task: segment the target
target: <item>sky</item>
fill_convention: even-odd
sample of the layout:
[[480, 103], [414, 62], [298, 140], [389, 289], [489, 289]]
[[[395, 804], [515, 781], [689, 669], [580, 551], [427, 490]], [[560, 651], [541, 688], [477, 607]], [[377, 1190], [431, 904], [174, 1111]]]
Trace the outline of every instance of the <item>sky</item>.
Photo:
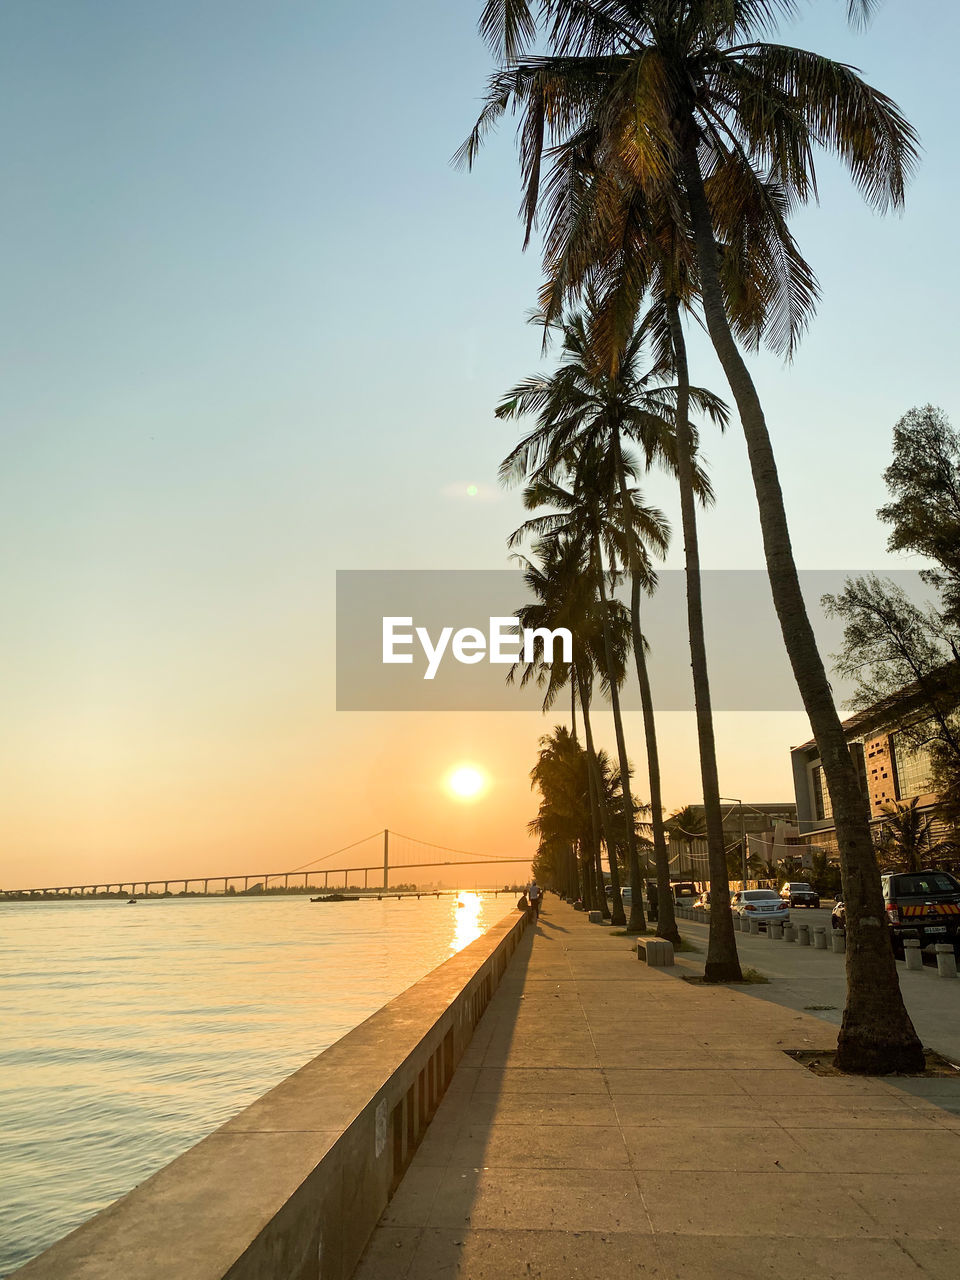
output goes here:
[[[298, 865], [380, 827], [490, 854], [527, 854], [534, 750], [554, 719], [526, 713], [337, 713], [334, 698], [334, 576], [337, 569], [502, 569], [520, 501], [496, 488], [496, 466], [516, 436], [491, 413], [503, 390], [540, 367], [539, 337], [525, 322], [540, 278], [536, 251], [523, 254], [512, 127], [490, 141], [471, 175], [448, 163], [473, 121], [491, 61], [476, 32], [477, 3], [316, 0], [7, 0], [0, 11], [0, 153], [2, 157], [0, 336], [0, 887], [109, 878], [239, 873]], [[797, 560], [802, 568], [911, 568], [888, 556], [876, 517], [894, 422], [912, 405], [932, 401], [957, 417], [958, 375], [952, 322], [959, 264], [940, 239], [956, 207], [956, 141], [950, 97], [960, 17], [948, 0], [887, 0], [866, 35], [847, 30], [841, 4], [820, 0], [780, 38], [852, 62], [899, 103], [921, 134], [924, 154], [902, 218], [874, 215], [832, 161], [820, 163], [820, 206], [798, 214], [794, 228], [823, 286], [821, 309], [791, 368], [766, 354], [751, 359], [777, 450]], [[752, 802], [791, 800], [789, 746], [810, 736], [800, 713], [718, 714], [721, 790]], [[705, 568], [761, 568], [760, 535], [742, 441], [736, 427], [704, 442], [719, 501], [701, 522]], [[661, 717], [665, 802], [670, 809], [699, 798], [693, 717], [673, 712]], [[452, 796], [445, 779], [462, 762], [483, 770], [490, 785], [470, 803]], [[701, 338], [691, 339], [696, 380], [723, 392], [722, 376]], [[647, 493], [679, 524], [676, 500], [665, 478], [651, 477]], [[640, 716], [629, 714], [628, 741], [640, 761]], [[599, 715], [600, 738], [613, 745], [608, 717]]]

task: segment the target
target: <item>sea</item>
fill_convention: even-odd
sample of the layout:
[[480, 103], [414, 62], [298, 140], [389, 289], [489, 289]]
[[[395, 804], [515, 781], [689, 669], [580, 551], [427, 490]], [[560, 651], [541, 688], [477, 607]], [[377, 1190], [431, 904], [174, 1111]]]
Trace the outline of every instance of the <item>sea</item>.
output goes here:
[[371, 898], [353, 902], [312, 903], [307, 896], [245, 896], [119, 901], [0, 903], [0, 1277], [12, 1271], [208, 1134], [471, 941], [510, 909], [510, 896], [465, 892], [458, 895]]

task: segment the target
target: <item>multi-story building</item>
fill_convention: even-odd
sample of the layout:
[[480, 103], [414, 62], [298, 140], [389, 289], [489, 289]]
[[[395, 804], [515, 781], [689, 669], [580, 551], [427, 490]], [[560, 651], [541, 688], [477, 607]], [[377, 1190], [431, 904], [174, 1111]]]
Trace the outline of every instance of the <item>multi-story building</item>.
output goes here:
[[[938, 798], [932, 788], [932, 770], [930, 756], [925, 747], [919, 746], [899, 727], [922, 715], [922, 704], [915, 688], [911, 687], [890, 699], [886, 699], [845, 721], [843, 727], [864, 795], [868, 799], [871, 821], [879, 827], [883, 823], [885, 806], [917, 799], [920, 810], [932, 813]], [[812, 740], [791, 749], [798, 829], [803, 842], [816, 845], [834, 855], [837, 851], [831, 800], [816, 743]], [[946, 832], [935, 818], [933, 834], [938, 837]]]
[[[773, 846], [776, 832], [783, 841], [785, 832], [796, 833], [797, 805], [789, 802], [767, 803], [751, 803], [736, 801], [722, 801], [724, 843], [727, 848], [739, 844], [745, 835], [750, 853], [758, 853], [767, 861], [772, 861], [766, 851]], [[708, 880], [709, 868], [706, 839], [695, 832], [704, 830], [705, 810], [703, 805], [691, 805], [688, 809], [691, 833], [689, 837], [677, 832], [668, 832], [669, 852], [672, 872], [682, 877], [686, 875], [695, 880]]]

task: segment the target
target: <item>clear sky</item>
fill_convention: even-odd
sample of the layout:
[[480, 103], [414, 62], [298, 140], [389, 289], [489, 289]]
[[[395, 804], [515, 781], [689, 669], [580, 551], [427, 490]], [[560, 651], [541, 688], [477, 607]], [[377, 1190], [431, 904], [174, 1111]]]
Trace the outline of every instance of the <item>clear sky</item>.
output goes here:
[[[501, 568], [520, 506], [495, 490], [495, 470], [515, 431], [491, 419], [500, 392], [539, 365], [539, 337], [523, 323], [540, 278], [536, 253], [522, 254], [512, 130], [491, 141], [472, 176], [447, 163], [473, 120], [490, 60], [475, 31], [477, 3], [317, 0], [7, 0], [0, 11], [0, 153], [3, 159], [0, 421], [0, 672], [0, 884], [235, 871], [296, 864], [382, 826], [494, 854], [523, 850], [533, 805], [527, 779], [538, 735], [553, 723], [530, 715], [335, 713], [332, 590], [336, 568]], [[925, 156], [902, 219], [872, 215], [831, 161], [821, 164], [821, 208], [803, 212], [795, 227], [824, 287], [820, 315], [790, 370], [767, 356], [753, 362], [774, 435], [800, 566], [860, 569], [890, 564], [876, 519], [893, 422], [911, 405], [931, 400], [958, 415], [954, 322], [959, 266], [941, 238], [954, 220], [957, 192], [953, 87], [960, 18], [949, 0], [887, 0], [866, 36], [847, 31], [840, 1], [821, 0], [782, 38], [852, 62], [898, 101], [922, 134]], [[722, 790], [751, 800], [791, 799], [788, 746], [809, 735], [801, 715], [719, 716]], [[704, 521], [704, 566], [750, 569], [762, 565], [757, 519], [739, 430], [706, 443], [719, 501]], [[663, 718], [666, 803], [698, 799], [693, 724], [678, 713]], [[470, 805], [449, 796], [443, 777], [462, 760], [486, 769], [492, 786]], [[724, 390], [711, 355], [695, 342], [697, 380]], [[676, 517], [670, 486], [655, 479], [649, 493]], [[627, 725], [639, 754], [639, 717]]]

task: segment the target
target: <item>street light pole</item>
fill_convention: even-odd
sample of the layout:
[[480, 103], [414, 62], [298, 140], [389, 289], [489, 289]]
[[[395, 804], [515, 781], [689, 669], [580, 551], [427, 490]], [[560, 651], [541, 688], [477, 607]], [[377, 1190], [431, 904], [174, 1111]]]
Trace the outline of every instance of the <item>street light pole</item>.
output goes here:
[[719, 796], [719, 800], [728, 802], [735, 803], [739, 806], [741, 837], [741, 856], [742, 888], [746, 889], [748, 863], [745, 829], [744, 806], [742, 800], [734, 798]]

